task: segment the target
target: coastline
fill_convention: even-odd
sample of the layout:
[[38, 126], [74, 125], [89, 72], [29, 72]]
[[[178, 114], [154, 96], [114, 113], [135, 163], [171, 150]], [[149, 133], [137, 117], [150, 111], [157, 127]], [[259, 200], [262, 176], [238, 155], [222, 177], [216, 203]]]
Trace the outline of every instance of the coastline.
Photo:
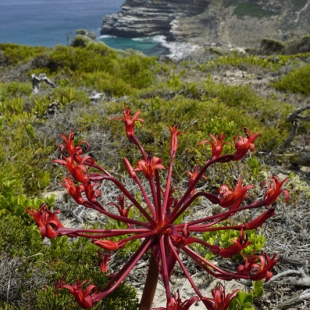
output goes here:
[[159, 35], [147, 37], [125, 38], [115, 36], [107, 35], [101, 35], [96, 39], [103, 42], [112, 48], [121, 49], [136, 49], [149, 56], [165, 56], [171, 59], [176, 60], [180, 60], [185, 58], [189, 56], [193, 53], [202, 48], [199, 45], [187, 42], [167, 41], [166, 37], [162, 35]]

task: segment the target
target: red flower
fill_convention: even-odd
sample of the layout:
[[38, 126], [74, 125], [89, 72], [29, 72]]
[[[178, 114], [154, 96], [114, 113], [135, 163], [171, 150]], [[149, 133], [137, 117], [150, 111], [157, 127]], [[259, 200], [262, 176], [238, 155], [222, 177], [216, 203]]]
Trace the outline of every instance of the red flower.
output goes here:
[[248, 241], [248, 236], [244, 237], [244, 231], [242, 230], [241, 229], [238, 239], [232, 239], [233, 244], [229, 246], [226, 248], [220, 250], [218, 254], [219, 255], [224, 258], [229, 258], [233, 256], [234, 255], [238, 254], [245, 248], [249, 245], [253, 243], [254, 242]]
[[268, 206], [275, 202], [275, 201], [281, 193], [284, 193], [286, 198], [286, 202], [288, 202], [289, 198], [289, 194], [287, 190], [285, 190], [281, 189], [282, 185], [289, 179], [287, 178], [283, 179], [285, 180], [280, 181], [278, 177], [279, 176], [273, 176], [270, 178], [272, 182], [265, 181], [262, 183], [267, 185], [267, 191], [266, 191], [263, 199], [264, 201], [264, 205], [267, 206]]
[[131, 178], [135, 179], [137, 176], [134, 169], [133, 168], [127, 158], [123, 158], [125, 165], [125, 167], [128, 173]]
[[212, 134], [210, 134], [210, 136], [213, 140], [215, 142], [213, 142], [209, 140], [205, 140], [201, 141], [198, 145], [199, 146], [205, 143], [209, 143], [211, 145], [212, 149], [212, 159], [219, 158], [221, 155], [224, 145], [229, 144], [228, 142], [224, 142], [223, 144], [223, 138], [224, 140], [225, 136], [224, 134], [219, 135], [219, 137], [217, 138]]
[[26, 212], [31, 215], [36, 222], [39, 228], [42, 238], [46, 237], [51, 238], [56, 238], [58, 235], [58, 228], [64, 227], [63, 226], [59, 220], [56, 215], [56, 213], [60, 213], [60, 211], [58, 211], [52, 212], [47, 209], [46, 204], [42, 204], [39, 209], [40, 210], [30, 209], [26, 209]]
[[112, 202], [108, 203], [108, 205], [112, 205], [116, 207], [118, 211], [121, 216], [128, 217], [129, 212], [130, 208], [134, 206], [133, 204], [131, 205], [127, 208], [125, 208], [125, 200], [124, 195], [120, 195], [116, 197], [118, 204]]
[[126, 108], [125, 110], [124, 108], [124, 117], [116, 117], [111, 120], [121, 120], [124, 122], [126, 129], [126, 133], [129, 140], [134, 136], [134, 125], [136, 121], [139, 121], [141, 123], [145, 122], [143, 120], [143, 119], [137, 117], [141, 114], [141, 111], [136, 112], [132, 118], [131, 117], [130, 108]]
[[166, 308], [163, 308], [163, 307], [152, 309], [155, 310], [188, 310], [195, 302], [199, 301], [199, 298], [196, 296], [194, 296], [189, 299], [182, 302], [180, 298], [179, 289], [170, 300], [168, 303]]
[[146, 160], [140, 160], [137, 164], [137, 168], [134, 169], [134, 171], [142, 171], [147, 179], [151, 179], [154, 177], [156, 169], [165, 169], [165, 167], [160, 163], [162, 163], [162, 159], [151, 155], [150, 153], [148, 157]]
[[235, 290], [231, 293], [226, 295], [225, 292], [225, 288], [221, 285], [216, 289], [212, 289], [212, 294], [213, 298], [202, 298], [201, 300], [207, 308], [209, 310], [227, 310], [233, 298], [235, 298], [235, 295], [238, 290]]
[[85, 193], [88, 200], [92, 202], [96, 202], [97, 198], [101, 196], [101, 193], [99, 189], [95, 187], [100, 186], [100, 183], [96, 183], [90, 184], [92, 183], [88, 182], [84, 184], [85, 189]]
[[177, 151], [178, 145], [178, 135], [183, 134], [184, 134], [184, 132], [178, 131], [178, 125], [176, 124], [171, 127], [167, 126], [168, 127], [171, 134], [170, 145], [170, 151], [174, 156]]
[[91, 309], [94, 305], [95, 303], [93, 299], [94, 295], [96, 294], [98, 290], [97, 286], [96, 286], [92, 284], [88, 285], [86, 289], [84, 291], [82, 287], [84, 285], [83, 284], [89, 282], [87, 281], [82, 281], [84, 282], [77, 281], [76, 283], [72, 284], [72, 286], [66, 284], [62, 285], [62, 287], [68, 289], [69, 291], [74, 297], [77, 302], [81, 308], [86, 309]]
[[78, 204], [83, 205], [83, 204], [85, 201], [81, 194], [84, 190], [84, 185], [76, 186], [71, 178], [67, 177], [68, 178], [64, 178], [64, 183], [59, 183], [62, 185], [66, 188], [67, 193], [71, 195]]
[[[192, 185], [196, 178], [199, 173], [199, 169], [198, 165], [195, 165], [194, 168], [193, 172], [189, 171], [185, 172], [190, 176], [190, 178], [188, 186], [189, 188]], [[193, 195], [195, 191], [195, 187], [194, 187], [191, 192], [191, 195]], [[204, 176], [202, 176], [203, 179], [208, 179]]]
[[79, 142], [78, 146], [75, 146], [73, 141], [74, 139], [74, 132], [70, 132], [68, 138], [63, 134], [61, 134], [62, 139], [64, 140], [65, 144], [61, 144], [59, 147], [60, 152], [63, 153], [65, 148], [69, 155], [74, 155], [76, 161], [79, 162], [81, 159], [80, 155], [84, 152], [81, 146], [82, 144], [86, 145], [86, 149], [85, 152], [87, 152], [90, 148], [89, 143], [85, 141], [84, 140]]
[[224, 208], [229, 208], [229, 210], [233, 210], [238, 208], [242, 202], [247, 196], [247, 191], [251, 188], [255, 188], [253, 187], [255, 186], [251, 185], [242, 186], [242, 179], [239, 177], [238, 181], [233, 191], [231, 191], [229, 187], [226, 185], [221, 185], [219, 189], [218, 190], [219, 194], [223, 197], [220, 200], [219, 205]]
[[66, 166], [66, 167], [75, 180], [82, 183], [86, 183], [90, 180], [87, 174], [87, 169], [85, 165], [83, 164], [87, 161], [89, 165], [90, 162], [94, 163], [92, 158], [88, 156], [84, 156], [77, 165], [74, 160], [74, 155], [72, 155], [68, 157], [64, 157], [64, 159], [56, 159], [51, 162], [54, 162]]
[[274, 254], [271, 258], [264, 252], [263, 252], [259, 255], [255, 255], [253, 254], [249, 257], [245, 257], [243, 265], [237, 266], [237, 271], [242, 274], [248, 275], [251, 280], [256, 281], [260, 280], [265, 279], [265, 282], [270, 281], [268, 280], [272, 277], [272, 273], [271, 270], [274, 266], [281, 259], [275, 259], [277, 255], [278, 254]]
[[107, 271], [108, 264], [111, 259], [111, 255], [108, 251], [108, 253], [106, 253], [101, 250], [99, 250], [98, 252], [97, 250], [99, 261], [99, 267], [102, 272], [106, 273]]
[[109, 240], [101, 240], [93, 239], [92, 242], [96, 245], [106, 250], [116, 250], [120, 247], [119, 246], [118, 242], [116, 242]]
[[235, 135], [234, 140], [236, 151], [233, 155], [233, 160], [236, 161], [237, 161], [244, 157], [250, 148], [251, 153], [252, 152], [254, 151], [254, 145], [253, 143], [255, 140], [260, 134], [259, 134], [256, 132], [255, 131], [252, 135], [249, 130], [249, 129], [245, 127], [244, 129], [246, 134], [246, 137], [240, 136], [236, 136]]

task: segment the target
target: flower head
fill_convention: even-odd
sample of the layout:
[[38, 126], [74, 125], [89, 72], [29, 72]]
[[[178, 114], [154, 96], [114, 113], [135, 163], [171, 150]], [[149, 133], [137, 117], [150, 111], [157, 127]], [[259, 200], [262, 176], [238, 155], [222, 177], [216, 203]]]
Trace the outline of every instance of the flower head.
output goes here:
[[211, 290], [213, 298], [202, 298], [202, 301], [207, 308], [209, 310], [227, 310], [232, 300], [235, 296], [238, 290], [234, 290], [232, 293], [228, 294], [225, 293], [225, 288], [221, 285], [216, 289]]
[[178, 131], [178, 124], [177, 126], [176, 124], [171, 127], [168, 126], [169, 130], [171, 134], [170, 145], [170, 151], [173, 156], [174, 156], [177, 151], [178, 145], [178, 137], [180, 134], [184, 134], [184, 132], [180, 131]]
[[252, 152], [254, 151], [254, 143], [253, 143], [255, 140], [260, 134], [259, 135], [256, 131], [252, 134], [251, 134], [249, 129], [245, 127], [244, 129], [245, 131], [246, 137], [240, 136], [238, 136], [234, 137], [234, 140], [236, 151], [233, 155], [233, 160], [237, 161], [243, 158], [249, 150]]
[[251, 230], [256, 229], [261, 226], [271, 217], [275, 215], [275, 209], [273, 208], [271, 208], [267, 210], [259, 216], [253, 220], [243, 225], [246, 230]]
[[228, 208], [229, 210], [233, 210], [238, 208], [242, 202], [247, 196], [247, 191], [255, 186], [251, 185], [242, 186], [242, 180], [240, 176], [234, 189], [232, 190], [226, 185], [221, 185], [218, 190], [219, 194], [223, 197], [220, 200], [219, 205], [224, 208]]
[[67, 193], [72, 196], [73, 199], [79, 204], [84, 205], [82, 204], [86, 201], [85, 200], [82, 196], [82, 193], [85, 189], [84, 185], [82, 185], [76, 186], [71, 178], [67, 177], [68, 178], [64, 178], [64, 183], [59, 183], [62, 185], [66, 188]]
[[26, 212], [31, 215], [37, 224], [43, 239], [45, 237], [51, 238], [55, 238], [59, 235], [58, 233], [58, 229], [64, 226], [62, 224], [59, 220], [56, 215], [56, 214], [61, 212], [59, 211], [52, 212], [47, 209], [46, 204], [42, 204], [38, 210], [28, 208], [27, 207]]
[[220, 256], [224, 258], [229, 258], [237, 254], [240, 254], [241, 251], [249, 245], [253, 243], [252, 242], [248, 240], [248, 235], [244, 236], [244, 233], [243, 228], [240, 232], [239, 237], [236, 239], [232, 239], [233, 244], [229, 246], [226, 248], [220, 250], [218, 254]]
[[121, 216], [128, 217], [130, 208], [134, 206], [133, 204], [126, 208], [125, 205], [125, 199], [124, 195], [118, 195], [116, 198], [116, 199], [118, 203], [116, 203], [110, 202], [109, 205], [112, 205], [117, 208], [118, 212]]
[[98, 250], [97, 253], [98, 253], [99, 265], [101, 271], [105, 273], [106, 273], [108, 268], [108, 264], [111, 259], [111, 254], [112, 253], [101, 250]]
[[84, 184], [86, 197], [88, 198], [88, 200], [92, 202], [96, 202], [99, 197], [101, 196], [101, 192], [99, 188], [98, 188], [100, 185], [100, 183], [96, 182], [94, 183], [88, 182]]
[[272, 276], [272, 269], [275, 265], [281, 259], [276, 259], [277, 254], [275, 254], [271, 257], [270, 257], [264, 252], [262, 252], [258, 255], [253, 254], [249, 257], [245, 257], [243, 264], [243, 265], [238, 266], [237, 269], [240, 274], [244, 274], [248, 275], [251, 280], [256, 281], [260, 280], [265, 279], [265, 282], [269, 281]]
[[62, 164], [60, 165], [62, 165], [66, 167], [74, 179], [82, 183], [86, 183], [89, 181], [89, 177], [87, 174], [87, 170], [85, 163], [89, 164], [91, 161], [93, 164], [93, 159], [89, 156], [85, 156], [81, 159], [79, 163], [75, 163], [74, 155], [72, 155], [68, 157], [63, 156], [64, 159], [56, 159], [51, 162]]
[[124, 117], [116, 117], [111, 120], [121, 120], [124, 122], [128, 139], [131, 141], [134, 135], [134, 125], [137, 121], [143, 124], [143, 119], [137, 117], [141, 114], [141, 111], [136, 112], [132, 118], [131, 117], [131, 112], [129, 107], [125, 109], [124, 110]]
[[[188, 187], [192, 187], [191, 186], [195, 181], [198, 176], [199, 172], [199, 168], [198, 165], [195, 165], [193, 171], [194, 172], [189, 171], [185, 172], [190, 176], [190, 178], [189, 182]], [[191, 192], [191, 195], [193, 195], [195, 191], [195, 187], [194, 186]], [[204, 176], [201, 176], [201, 178], [206, 179], [208, 179]]]
[[289, 199], [289, 194], [287, 190], [283, 189], [281, 189], [282, 185], [289, 179], [287, 178], [286, 178], [281, 181], [280, 182], [279, 177], [274, 175], [270, 178], [271, 180], [271, 182], [265, 181], [261, 184], [266, 184], [267, 188], [266, 192], [265, 192], [263, 200], [264, 200], [264, 205], [267, 206], [268, 206], [275, 202], [278, 197], [281, 193], [285, 194], [286, 200], [287, 203]]
[[165, 167], [162, 164], [162, 159], [151, 155], [150, 153], [146, 160], [140, 160], [137, 164], [137, 168], [134, 169], [134, 171], [142, 171], [144, 175], [147, 179], [151, 179], [154, 177], [156, 169], [164, 169], [165, 171]]
[[[90, 148], [88, 142], [84, 141], [85, 140], [79, 142], [79, 143], [76, 147], [74, 144], [74, 137], [75, 133], [71, 131], [68, 137], [68, 138], [63, 134], [61, 134], [61, 136], [65, 143], [60, 145], [59, 148], [60, 152], [63, 153], [64, 153], [65, 149], [70, 156], [72, 155], [74, 156], [76, 161], [79, 162], [81, 159], [80, 155], [84, 153], [82, 152], [87, 152]], [[86, 147], [86, 149], [87, 150], [83, 151], [82, 145], [83, 143]]]
[[194, 296], [189, 299], [182, 302], [180, 296], [179, 290], [177, 290], [177, 291], [173, 296], [168, 303], [166, 308], [161, 307], [159, 308], [155, 308], [152, 310], [188, 310], [192, 305], [198, 301], [199, 301], [199, 297], [198, 296]]
[[230, 143], [226, 142], [223, 142], [225, 135], [223, 134], [219, 135], [219, 137], [217, 138], [212, 134], [210, 134], [211, 139], [212, 137], [213, 142], [209, 140], [205, 140], [201, 141], [198, 145], [199, 146], [203, 144], [208, 143], [211, 145], [212, 151], [212, 159], [218, 158], [220, 157], [223, 150], [223, 147], [228, 144]]
[[90, 309], [94, 306], [95, 302], [93, 298], [94, 294], [95, 296], [98, 290], [97, 286], [96, 286], [92, 284], [88, 285], [84, 291], [83, 289], [83, 285], [88, 282], [87, 280], [82, 282], [82, 283], [78, 280], [77, 282], [71, 285], [66, 284], [62, 284], [62, 288], [65, 288], [69, 290], [69, 291], [73, 296], [81, 308], [86, 309]]

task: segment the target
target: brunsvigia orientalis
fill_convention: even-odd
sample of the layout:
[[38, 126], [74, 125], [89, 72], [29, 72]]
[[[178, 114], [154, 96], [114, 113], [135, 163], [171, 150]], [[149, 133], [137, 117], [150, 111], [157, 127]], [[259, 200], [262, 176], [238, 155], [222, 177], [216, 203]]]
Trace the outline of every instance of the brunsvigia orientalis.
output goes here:
[[[266, 189], [262, 198], [248, 204], [244, 201], [253, 185], [243, 185], [240, 177], [233, 189], [226, 185], [221, 185], [216, 194], [197, 189], [197, 184], [203, 180], [207, 169], [216, 163], [224, 163], [241, 160], [250, 151], [254, 151], [254, 142], [259, 135], [257, 132], [252, 133], [245, 127], [245, 136], [236, 136], [231, 146], [231, 154], [222, 154], [223, 148], [227, 143], [223, 134], [218, 137], [210, 134], [211, 139], [202, 141], [198, 145], [210, 144], [211, 154], [200, 170], [197, 166], [189, 173], [188, 187], [176, 198], [173, 180], [173, 171], [179, 136], [185, 134], [175, 125], [168, 127], [170, 134], [170, 162], [164, 167], [162, 159], [146, 152], [135, 134], [135, 122], [143, 123], [140, 110], [131, 116], [130, 108], [125, 108], [123, 116], [112, 119], [124, 121], [127, 138], [136, 146], [141, 154], [141, 158], [134, 166], [128, 159], [124, 158], [125, 169], [140, 192], [139, 199], [116, 177], [97, 164], [91, 156], [87, 155], [90, 148], [88, 142], [82, 141], [75, 145], [73, 131], [68, 136], [62, 135], [64, 142], [59, 148], [62, 158], [52, 162], [65, 166], [69, 173], [62, 184], [78, 205], [95, 210], [111, 220], [124, 223], [124, 228], [100, 229], [65, 228], [57, 217], [57, 211], [51, 212], [44, 203], [38, 210], [29, 207], [27, 211], [35, 220], [43, 237], [54, 238], [62, 236], [87, 238], [97, 246], [101, 272], [109, 273], [108, 265], [112, 253], [124, 247], [134, 240], [140, 240], [138, 248], [124, 264], [115, 272], [109, 275], [109, 281], [103, 289], [89, 283], [88, 279], [71, 284], [61, 283], [60, 287], [68, 290], [82, 308], [89, 309], [116, 289], [133, 269], [140, 259], [149, 257], [149, 267], [140, 304], [140, 310], [151, 310], [159, 275], [164, 285], [167, 303], [165, 308], [156, 308], [173, 310], [180, 309], [185, 310], [198, 301], [208, 309], [227, 309], [231, 300], [235, 296], [236, 291], [226, 295], [223, 285], [212, 291], [213, 299], [203, 296], [186, 267], [183, 258], [190, 259], [201, 270], [221, 280], [243, 279], [268, 281], [272, 275], [272, 268], [278, 261], [276, 254], [271, 257], [264, 252], [253, 253], [249, 256], [244, 255], [244, 259], [234, 272], [224, 270], [195, 251], [194, 244], [205, 247], [214, 254], [223, 258], [229, 258], [239, 253], [252, 243], [248, 238], [246, 231], [256, 229], [265, 223], [276, 212], [273, 204], [282, 192], [288, 201], [289, 193], [281, 187], [288, 179], [281, 180], [275, 175], [261, 185]], [[212, 204], [219, 205], [223, 212], [181, 223], [182, 216], [198, 200], [206, 199]], [[181, 301], [180, 292], [171, 290], [170, 279], [176, 266], [180, 268], [196, 294], [188, 300]], [[239, 238], [232, 240], [233, 244], [225, 248], [207, 243], [201, 236], [204, 232], [231, 230], [239, 231]], [[100, 203], [100, 185], [102, 181], [109, 182], [121, 193], [107, 206]], [[229, 226], [225, 221], [240, 211], [262, 208], [259, 215], [245, 223]], [[134, 208], [139, 217], [130, 217], [130, 208]], [[112, 205], [115, 212], [110, 211]]]

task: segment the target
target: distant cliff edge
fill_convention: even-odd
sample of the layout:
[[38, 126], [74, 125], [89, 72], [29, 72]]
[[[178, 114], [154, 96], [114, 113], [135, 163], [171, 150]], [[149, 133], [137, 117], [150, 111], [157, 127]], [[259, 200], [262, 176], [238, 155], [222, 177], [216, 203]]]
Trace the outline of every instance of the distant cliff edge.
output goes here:
[[291, 1], [287, 0], [126, 0], [118, 13], [105, 17], [101, 29], [101, 34], [125, 37], [139, 37], [161, 35], [165, 35], [169, 41], [183, 41], [202, 45], [218, 44], [230, 47], [258, 47], [262, 38], [271, 38], [283, 41], [291, 40], [304, 35], [310, 34], [310, 0]]

